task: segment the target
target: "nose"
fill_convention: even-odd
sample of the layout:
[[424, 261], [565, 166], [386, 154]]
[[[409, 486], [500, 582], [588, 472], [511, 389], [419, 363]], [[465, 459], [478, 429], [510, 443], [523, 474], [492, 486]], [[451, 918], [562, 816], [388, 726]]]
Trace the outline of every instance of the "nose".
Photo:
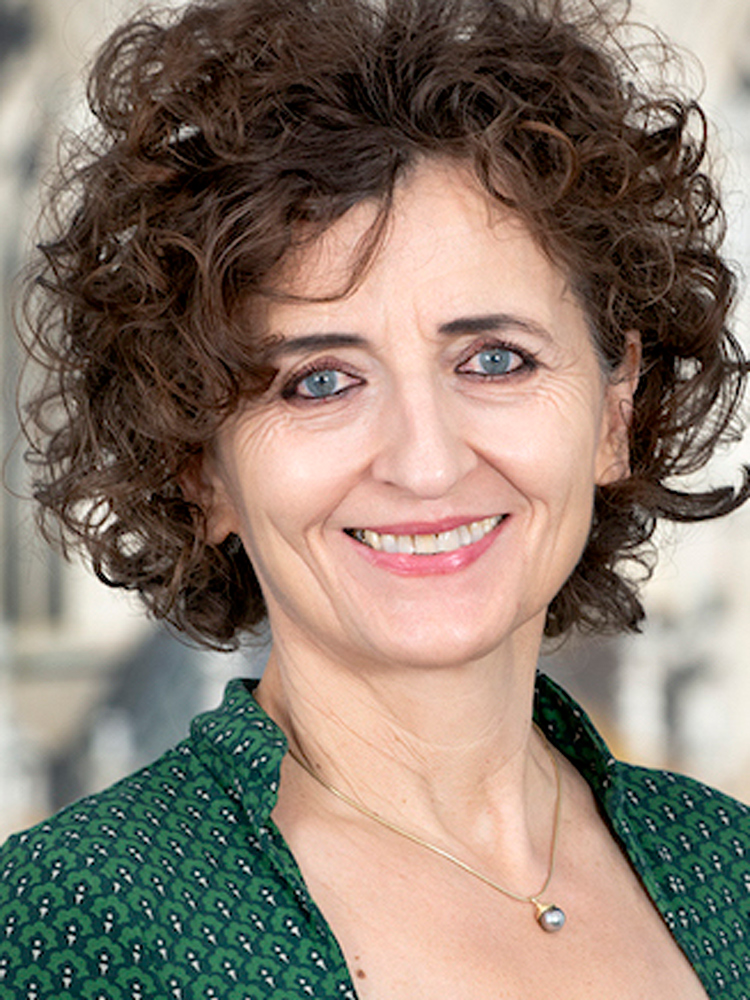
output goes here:
[[372, 472], [375, 478], [424, 499], [436, 499], [446, 495], [469, 472], [476, 462], [476, 455], [462, 430], [458, 413], [442, 395], [438, 386], [428, 383], [417, 384], [412, 382], [403, 386], [388, 399], [381, 416], [382, 434], [379, 447], [372, 465]]

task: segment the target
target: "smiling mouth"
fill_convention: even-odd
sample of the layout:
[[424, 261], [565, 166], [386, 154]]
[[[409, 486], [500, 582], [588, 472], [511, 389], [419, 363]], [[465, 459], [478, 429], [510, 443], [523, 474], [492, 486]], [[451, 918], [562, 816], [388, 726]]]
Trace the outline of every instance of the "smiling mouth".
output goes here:
[[415, 534], [399, 535], [377, 532], [370, 529], [345, 529], [346, 533], [359, 542], [376, 551], [395, 554], [428, 556], [452, 552], [479, 542], [492, 531], [505, 519], [506, 515], [497, 515], [468, 523], [451, 530], [432, 534]]

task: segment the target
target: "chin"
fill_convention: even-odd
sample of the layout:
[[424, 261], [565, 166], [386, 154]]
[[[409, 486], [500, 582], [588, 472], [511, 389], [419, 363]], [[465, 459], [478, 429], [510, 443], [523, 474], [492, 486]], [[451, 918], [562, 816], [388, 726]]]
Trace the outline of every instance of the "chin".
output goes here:
[[[459, 619], [453, 627], [446, 628], [444, 621], [441, 625], [422, 623], [405, 627], [377, 631], [370, 636], [362, 636], [367, 643], [366, 652], [360, 647], [360, 654], [369, 659], [377, 659], [383, 662], [426, 669], [459, 667], [485, 659], [501, 655], [505, 648], [511, 648], [522, 636], [533, 632], [538, 642], [544, 623], [544, 610], [524, 622], [503, 628], [496, 622], [489, 629], [486, 614], [478, 624]], [[387, 643], [382, 642], [385, 634], [389, 637]]]

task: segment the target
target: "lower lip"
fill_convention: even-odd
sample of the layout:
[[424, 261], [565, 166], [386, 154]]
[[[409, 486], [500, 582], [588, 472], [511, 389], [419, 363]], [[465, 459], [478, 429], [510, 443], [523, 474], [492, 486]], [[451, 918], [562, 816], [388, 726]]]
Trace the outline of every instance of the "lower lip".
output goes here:
[[389, 553], [376, 550], [348, 536], [362, 556], [375, 566], [401, 576], [425, 576], [453, 574], [466, 568], [479, 559], [492, 544], [506, 522], [506, 518], [479, 541], [449, 552], [430, 555], [412, 555], [400, 553]]

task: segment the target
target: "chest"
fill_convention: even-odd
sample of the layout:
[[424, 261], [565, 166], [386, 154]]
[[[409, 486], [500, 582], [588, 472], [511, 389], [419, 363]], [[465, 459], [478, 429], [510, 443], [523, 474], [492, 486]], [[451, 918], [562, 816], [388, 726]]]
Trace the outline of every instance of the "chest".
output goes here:
[[567, 848], [558, 862], [546, 899], [561, 906], [568, 916], [564, 929], [551, 935], [538, 926], [533, 905], [508, 898], [420, 847], [380, 831], [332, 825], [328, 830], [306, 827], [286, 831], [311, 892], [339, 942], [360, 1000], [501, 1000], [560, 1000], [565, 997], [588, 1000], [706, 1000], [706, 992], [628, 862], [599, 819], [570, 817], [564, 834]]
[[599, 892], [587, 885], [567, 889], [562, 883], [550, 899], [565, 905], [568, 917], [565, 927], [555, 934], [545, 933], [536, 923], [533, 906], [499, 897], [484, 885], [461, 885], [453, 873], [440, 872], [430, 861], [423, 865], [412, 857], [410, 865], [371, 866], [368, 871], [345, 871], [317, 886], [314, 892], [342, 948], [360, 1000], [454, 1000], [458, 996], [471, 1000], [558, 1000], [565, 997], [590, 1000], [706, 1000], [706, 994], [694, 972], [648, 900], [639, 898], [639, 887], [628, 887], [629, 876], [610, 873]]

